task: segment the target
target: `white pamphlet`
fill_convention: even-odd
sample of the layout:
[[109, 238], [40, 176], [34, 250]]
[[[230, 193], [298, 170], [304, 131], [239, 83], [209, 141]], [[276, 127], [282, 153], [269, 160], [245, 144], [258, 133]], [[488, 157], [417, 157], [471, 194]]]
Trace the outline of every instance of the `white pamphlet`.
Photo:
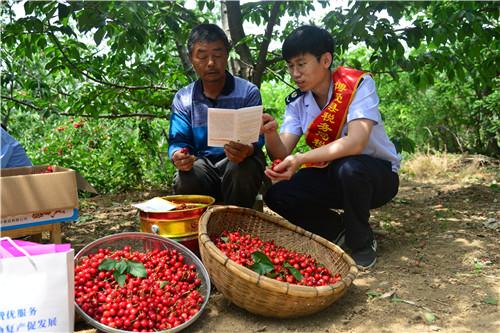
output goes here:
[[214, 147], [222, 147], [231, 141], [238, 142], [244, 144], [250, 144], [258, 141], [262, 121], [263, 105], [235, 109], [208, 108], [208, 134], [207, 145]]

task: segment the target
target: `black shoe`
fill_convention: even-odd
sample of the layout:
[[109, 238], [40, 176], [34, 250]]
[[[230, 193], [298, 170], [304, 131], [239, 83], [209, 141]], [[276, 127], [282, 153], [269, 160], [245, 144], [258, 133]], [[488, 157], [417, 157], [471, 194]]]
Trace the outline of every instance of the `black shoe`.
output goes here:
[[359, 269], [363, 270], [368, 269], [374, 266], [376, 262], [376, 255], [377, 243], [374, 239], [369, 245], [356, 251], [352, 253], [352, 257], [356, 263]]

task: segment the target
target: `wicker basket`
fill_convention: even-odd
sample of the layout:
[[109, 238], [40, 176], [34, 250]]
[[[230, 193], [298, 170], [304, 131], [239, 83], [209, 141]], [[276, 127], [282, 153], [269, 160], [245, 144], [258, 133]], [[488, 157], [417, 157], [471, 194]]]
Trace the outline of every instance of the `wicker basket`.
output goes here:
[[[223, 295], [237, 305], [253, 313], [269, 317], [286, 318], [308, 315], [315, 313], [329, 306], [343, 295], [357, 275], [358, 270], [353, 260], [340, 248], [324, 239], [290, 223], [282, 219], [249, 209], [232, 206], [212, 206], [200, 217], [199, 235], [200, 251], [202, 260], [209, 273], [212, 282]], [[309, 254], [325, 266], [333, 273], [340, 273], [342, 280], [333, 285], [315, 287], [301, 286], [278, 281], [261, 275], [232, 261], [218, 249], [210, 238], [220, 234], [223, 230], [234, 231], [238, 230], [258, 237], [265, 241], [274, 240], [276, 244], [291, 250]]]

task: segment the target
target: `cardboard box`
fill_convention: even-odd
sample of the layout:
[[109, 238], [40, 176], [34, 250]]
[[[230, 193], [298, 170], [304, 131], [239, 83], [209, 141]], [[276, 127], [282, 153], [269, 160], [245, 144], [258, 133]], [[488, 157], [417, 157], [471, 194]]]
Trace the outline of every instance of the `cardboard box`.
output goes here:
[[9, 230], [29, 226], [77, 220], [78, 216], [78, 203], [77, 180], [76, 172], [71, 169], [53, 166], [53, 172], [47, 172], [47, 164], [38, 166], [0, 169], [0, 230]]

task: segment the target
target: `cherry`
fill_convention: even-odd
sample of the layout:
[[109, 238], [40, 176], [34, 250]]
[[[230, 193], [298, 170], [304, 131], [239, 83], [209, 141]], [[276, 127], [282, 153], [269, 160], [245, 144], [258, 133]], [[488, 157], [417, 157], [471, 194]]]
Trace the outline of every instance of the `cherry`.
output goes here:
[[[280, 159], [275, 159], [272, 163], [271, 168], [273, 171], [277, 172], [279, 172], [275, 170], [275, 167], [283, 161]], [[282, 172], [284, 172], [283, 170]]]
[[273, 265], [273, 270], [265, 275], [271, 278], [275, 278], [277, 281], [308, 286], [320, 286], [330, 284], [334, 284], [343, 278], [338, 274], [332, 274], [326, 267], [319, 263], [309, 255], [289, 250], [283, 247], [277, 246], [274, 241], [264, 242], [260, 238], [251, 236], [250, 234], [242, 234], [238, 231], [230, 232], [226, 230], [219, 236], [214, 238], [215, 245], [230, 259], [241, 265], [251, 269], [251, 267], [254, 263], [252, 255], [255, 252], [260, 252], [266, 255]]
[[42, 174], [55, 172], [55, 171], [54, 167], [49, 165], [46, 169], [39, 172], [36, 172]]
[[189, 148], [185, 147], [181, 148], [180, 152], [183, 154], [185, 154], [189, 153]]
[[[199, 290], [202, 284], [201, 280], [194, 264], [186, 264], [184, 255], [176, 250], [155, 250], [144, 253], [132, 250], [128, 245], [120, 250], [101, 248], [97, 252], [81, 258], [75, 268], [75, 300], [82, 310], [96, 320], [110, 327], [131, 331], [144, 331], [148, 332], [168, 329], [178, 326], [187, 321], [200, 311], [202, 303], [206, 300], [201, 295]], [[127, 274], [123, 286], [119, 285], [113, 276], [113, 270], [98, 270], [99, 266], [104, 259], [128, 260], [142, 263], [147, 273], [146, 277], [142, 278]]]

